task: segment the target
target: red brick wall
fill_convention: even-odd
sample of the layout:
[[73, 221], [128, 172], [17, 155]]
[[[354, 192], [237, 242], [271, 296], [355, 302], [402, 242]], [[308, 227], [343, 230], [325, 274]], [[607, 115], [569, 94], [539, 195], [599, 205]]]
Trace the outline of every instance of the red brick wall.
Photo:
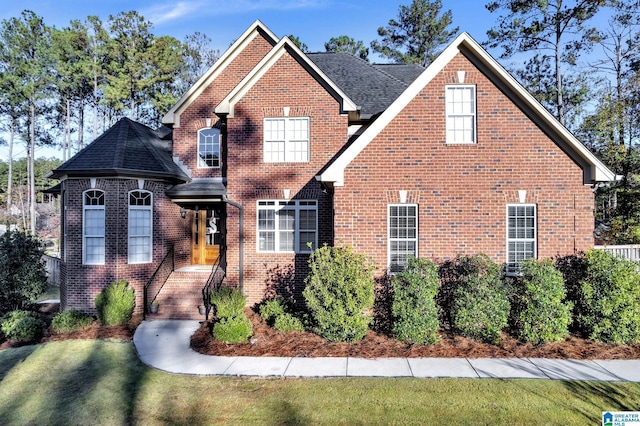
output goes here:
[[[347, 138], [347, 117], [340, 114], [339, 103], [324, 90], [289, 54], [285, 54], [235, 106], [235, 116], [228, 119], [228, 198], [243, 205], [244, 211], [244, 291], [248, 295], [249, 303], [254, 303], [264, 298], [265, 284], [274, 273], [285, 271], [290, 264], [298, 268], [298, 285], [306, 274], [305, 268], [308, 256], [274, 253], [257, 253], [256, 240], [256, 200], [283, 199], [283, 190], [290, 189], [292, 199], [303, 199], [318, 200], [319, 226], [319, 244], [332, 243], [332, 201], [330, 195], [323, 192], [315, 177], [323, 166], [327, 163], [345, 142]], [[310, 117], [310, 161], [298, 163], [263, 163], [263, 120], [267, 117], [283, 117], [283, 107], [290, 107], [289, 117]], [[238, 261], [239, 209], [227, 206], [227, 244], [228, 255], [227, 284], [236, 285], [239, 279]]]
[[[398, 190], [408, 190], [408, 202], [419, 204], [419, 256], [440, 260], [451, 258], [459, 254], [487, 253], [496, 262], [506, 262], [506, 204], [518, 202], [518, 190], [527, 190], [526, 202], [538, 204], [538, 257], [544, 258], [586, 249], [593, 244], [593, 195], [591, 189], [583, 184], [582, 170], [513, 103], [462, 55], [458, 55], [356, 158], [345, 171], [345, 185], [335, 190], [335, 226], [336, 238], [373, 257], [381, 272], [387, 265], [387, 204], [399, 202]], [[477, 85], [477, 143], [472, 145], [445, 145], [445, 85], [456, 81], [457, 70], [467, 71], [465, 83]]]
[[221, 168], [198, 168], [197, 161], [197, 131], [205, 127], [205, 118], [212, 118], [214, 124], [218, 118], [212, 113], [212, 109], [239, 83], [272, 48], [271, 44], [259, 35], [242, 51], [240, 55], [227, 65], [213, 83], [208, 86], [198, 98], [185, 109], [180, 116], [180, 126], [173, 129], [173, 152], [192, 172], [192, 177], [221, 177]]
[[[167, 184], [146, 180], [142, 189], [153, 192], [153, 262], [144, 264], [128, 264], [128, 192], [138, 189], [138, 179], [97, 179], [95, 188], [105, 192], [105, 265], [82, 265], [82, 239], [83, 191], [91, 188], [89, 179], [70, 179], [63, 182], [67, 196], [66, 221], [66, 260], [64, 269], [66, 278], [62, 285], [61, 293], [67, 296], [63, 309], [73, 309], [89, 313], [95, 313], [94, 298], [106, 286], [116, 280], [126, 280], [135, 289], [136, 301], [136, 312], [141, 313], [143, 305], [143, 288], [166, 254], [169, 246], [177, 241], [187, 240], [190, 233], [189, 223], [180, 217], [179, 207], [166, 198], [165, 193]], [[185, 256], [176, 245], [176, 260]]]

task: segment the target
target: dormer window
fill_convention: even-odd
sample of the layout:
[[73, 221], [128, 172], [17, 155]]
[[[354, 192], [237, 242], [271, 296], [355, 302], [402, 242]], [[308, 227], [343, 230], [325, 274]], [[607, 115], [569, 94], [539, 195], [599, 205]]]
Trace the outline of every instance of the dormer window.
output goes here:
[[198, 131], [198, 167], [205, 168], [220, 168], [220, 129], [214, 128], [205, 128]]

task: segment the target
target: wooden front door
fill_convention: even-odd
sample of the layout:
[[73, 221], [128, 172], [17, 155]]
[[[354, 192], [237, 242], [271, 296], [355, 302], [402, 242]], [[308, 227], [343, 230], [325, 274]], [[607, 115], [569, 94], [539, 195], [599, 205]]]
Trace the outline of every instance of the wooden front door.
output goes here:
[[220, 243], [219, 214], [217, 218], [214, 210], [209, 209], [207, 210], [196, 210], [192, 226], [192, 264], [211, 265], [215, 263], [218, 258], [220, 251]]

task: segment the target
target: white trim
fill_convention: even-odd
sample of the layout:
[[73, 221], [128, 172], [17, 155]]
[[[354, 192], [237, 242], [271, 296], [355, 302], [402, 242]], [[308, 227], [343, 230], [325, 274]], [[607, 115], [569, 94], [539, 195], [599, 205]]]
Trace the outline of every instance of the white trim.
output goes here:
[[[298, 163], [309, 162], [311, 158], [311, 139], [310, 118], [305, 116], [297, 117], [290, 117], [265, 117], [263, 120], [263, 163]], [[283, 121], [283, 139], [267, 139], [267, 122], [274, 122], [277, 121]], [[296, 121], [301, 122], [306, 122], [306, 140], [300, 139], [290, 138], [292, 127]], [[274, 152], [280, 153], [280, 151], [267, 150], [267, 140], [271, 143], [283, 143], [282, 160], [275, 161], [271, 159], [267, 160], [267, 156]], [[296, 151], [291, 147], [298, 142], [306, 142], [306, 159], [294, 159]]]
[[[477, 120], [477, 90], [475, 84], [450, 84], [445, 86], [445, 113], [446, 119], [445, 130], [446, 134], [445, 136], [446, 144], [450, 145], [467, 144], [474, 144], [478, 143]], [[467, 89], [472, 91], [472, 98], [471, 100], [473, 109], [472, 113], [466, 114], [459, 114], [449, 113], [448, 107], [454, 100], [452, 97], [456, 89]], [[461, 141], [453, 140], [450, 134], [450, 129], [457, 127], [452, 122], [455, 117], [472, 117], [472, 135], [471, 140], [463, 140]]]
[[247, 93], [286, 52], [290, 53], [292, 57], [309, 69], [313, 70], [337, 95], [341, 104], [341, 113], [358, 110], [357, 105], [337, 86], [287, 37], [283, 37], [278, 43], [247, 75], [215, 108], [215, 113], [227, 115], [230, 119], [234, 117], [234, 105], [239, 100]]
[[415, 251], [414, 256], [417, 257], [419, 256], [419, 211], [418, 204], [410, 203], [411, 204], [403, 203], [391, 203], [387, 205], [387, 267], [390, 272], [394, 272], [391, 269], [391, 244], [392, 240], [391, 235], [391, 208], [394, 207], [407, 207], [405, 208], [414, 207], [415, 209], [415, 238], [393, 238], [394, 241], [415, 241]]
[[[128, 208], [127, 225], [127, 252], [128, 256], [127, 260], [128, 264], [142, 264], [151, 263], [153, 260], [153, 192], [139, 189], [130, 191], [127, 194], [127, 204]], [[142, 261], [131, 261], [131, 240], [132, 236], [130, 235], [131, 219], [131, 210], [143, 210], [149, 212], [149, 222], [150, 231], [148, 236], [149, 238], [149, 258]], [[132, 192], [137, 192], [149, 194], [150, 198], [150, 206], [140, 206], [136, 205], [132, 206], [130, 202], [130, 197]], [[132, 237], [144, 237], [147, 235], [136, 235]]]
[[[461, 33], [436, 59], [380, 116], [352, 145], [343, 152], [317, 179], [323, 182], [333, 182], [335, 186], [344, 186], [344, 170], [369, 143], [382, 131], [455, 56], [463, 50], [476, 57], [492, 70], [504, 84], [511, 88], [520, 99], [533, 109], [543, 121], [553, 128], [568, 145], [573, 148], [574, 152], [588, 163], [591, 168], [590, 172], [591, 180], [598, 182], [614, 181], [617, 176], [610, 170], [547, 111], [533, 96], [474, 40], [466, 33]], [[583, 182], [588, 185], [594, 182]]]
[[[197, 130], [196, 153], [196, 164], [198, 169], [220, 169], [222, 161], [221, 162], [222, 138], [222, 133], [220, 129], [208, 127], [204, 127]], [[202, 160], [200, 156], [200, 137], [202, 131], [212, 131], [217, 132], [218, 156], [218, 166], [210, 166], [201, 164]]]
[[177, 102], [165, 115], [162, 119], [162, 124], [171, 125], [175, 128], [180, 127], [180, 116], [182, 112], [206, 90], [209, 86], [224, 70], [257, 36], [260, 30], [275, 44], [280, 40], [259, 20], [256, 20], [224, 53], [212, 66]]
[[[92, 188], [82, 192], [82, 225], [81, 223], [82, 231], [82, 265], [104, 265], [106, 257], [106, 192], [102, 190]], [[98, 235], [86, 235], [86, 210], [102, 210], [103, 214], [103, 219], [102, 236]], [[86, 238], [102, 238], [103, 257], [101, 261], [93, 262], [87, 262], [86, 243]], [[85, 202], [85, 194], [90, 191], [101, 192], [103, 196], [103, 204], [99, 205], [87, 205]]]
[[[537, 221], [538, 223], [538, 216], [537, 205], [534, 203], [507, 203], [505, 210], [505, 263], [507, 270], [507, 275], [516, 275], [516, 273], [508, 270], [509, 266], [509, 254], [510, 256], [509, 245], [510, 242], [533, 242], [533, 258], [537, 258], [538, 234]], [[509, 208], [512, 207], [519, 208], [520, 207], [533, 207], [534, 221], [533, 227], [534, 233], [534, 238], [509, 238]]]
[[[310, 210], [315, 211], [315, 230], [303, 229], [302, 232], [315, 232], [315, 239], [312, 243], [315, 250], [318, 244], [319, 225], [318, 204], [318, 200], [284, 200], [262, 199], [256, 201], [256, 253], [274, 253], [307, 254], [312, 252], [312, 250], [300, 250], [300, 226], [299, 215], [302, 210], [308, 211]], [[261, 210], [277, 212], [284, 209], [294, 211], [294, 228], [293, 251], [287, 251], [279, 250], [280, 235], [280, 231], [278, 222], [279, 218], [277, 214], [274, 214], [274, 230], [261, 230], [259, 226], [259, 214]], [[274, 250], [260, 250], [260, 232], [273, 232], [274, 238]], [[261, 205], [259, 203], [270, 203]]]

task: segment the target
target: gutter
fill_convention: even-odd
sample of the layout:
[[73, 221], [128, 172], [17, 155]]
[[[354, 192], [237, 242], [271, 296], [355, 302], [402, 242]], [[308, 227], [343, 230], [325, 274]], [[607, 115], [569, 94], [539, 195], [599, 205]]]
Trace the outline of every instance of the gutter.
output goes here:
[[239, 212], [239, 288], [242, 293], [243, 287], [244, 269], [243, 265], [244, 253], [244, 213], [242, 205], [229, 199], [228, 199], [226, 195], [222, 195], [222, 200], [226, 203], [234, 207], [238, 208]]

